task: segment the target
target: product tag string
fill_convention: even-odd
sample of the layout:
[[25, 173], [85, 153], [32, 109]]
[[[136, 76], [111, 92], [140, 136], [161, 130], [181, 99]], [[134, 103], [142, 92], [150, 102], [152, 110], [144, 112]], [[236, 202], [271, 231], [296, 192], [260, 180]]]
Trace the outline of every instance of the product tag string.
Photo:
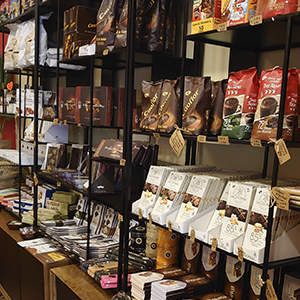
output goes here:
[[176, 130], [185, 131], [186, 132], [190, 132], [188, 130], [181, 128], [176, 124], [175, 123], [174, 127]]

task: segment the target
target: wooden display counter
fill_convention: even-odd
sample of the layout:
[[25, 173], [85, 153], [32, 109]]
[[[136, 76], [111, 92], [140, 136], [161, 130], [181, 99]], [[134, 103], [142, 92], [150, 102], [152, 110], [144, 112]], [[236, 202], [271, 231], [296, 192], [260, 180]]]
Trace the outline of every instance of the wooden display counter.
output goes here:
[[80, 300], [78, 299], [87, 300], [94, 299], [109, 300], [113, 297], [114, 293], [110, 290], [104, 290], [89, 276], [81, 270], [78, 266], [74, 265], [67, 265], [69, 266], [58, 267], [50, 270], [50, 300]]

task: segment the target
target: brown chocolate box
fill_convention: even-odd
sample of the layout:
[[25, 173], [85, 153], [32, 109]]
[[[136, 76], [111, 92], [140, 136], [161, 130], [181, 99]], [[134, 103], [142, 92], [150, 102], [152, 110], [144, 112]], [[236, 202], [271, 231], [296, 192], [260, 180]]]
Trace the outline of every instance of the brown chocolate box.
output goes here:
[[113, 121], [112, 125], [115, 127], [123, 127], [124, 121], [124, 108], [125, 102], [124, 104], [125, 98], [125, 88], [113, 88]]
[[59, 120], [64, 121], [62, 120], [66, 120], [71, 122], [75, 122], [75, 113], [77, 109], [76, 102], [76, 88], [74, 87], [60, 87], [59, 90]]
[[66, 33], [73, 32], [85, 34], [90, 34], [95, 35], [96, 33], [96, 24], [97, 10], [93, 8], [77, 5], [64, 12], [64, 34]]
[[[107, 87], [101, 86], [103, 87], [94, 87], [93, 96], [93, 125], [98, 126], [111, 126], [112, 106], [112, 87]], [[76, 86], [76, 104], [77, 108], [75, 122], [82, 124], [90, 124], [90, 87], [86, 86]]]

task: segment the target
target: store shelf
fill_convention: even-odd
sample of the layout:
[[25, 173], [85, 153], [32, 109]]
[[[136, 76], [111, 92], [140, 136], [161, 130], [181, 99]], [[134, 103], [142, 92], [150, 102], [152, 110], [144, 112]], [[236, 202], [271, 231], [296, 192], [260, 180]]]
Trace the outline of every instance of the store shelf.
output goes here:
[[[288, 17], [292, 18], [294, 27], [299, 26], [300, 18], [300, 13], [296, 12], [288, 15], [278, 16], [268, 19], [263, 19], [263, 23], [252, 27], [249, 23], [228, 27], [226, 31], [220, 32], [216, 30], [193, 35], [186, 36], [186, 40], [195, 41], [238, 49], [255, 52], [260, 51], [267, 51], [271, 50], [284, 49], [285, 45], [286, 31], [286, 24]], [[291, 47], [300, 47], [300, 36], [295, 34], [294, 33], [291, 43]]]
[[[34, 66], [29, 66], [19, 69], [9, 70], [5, 70], [5, 73], [17, 75], [32, 76], [33, 76], [34, 68]], [[41, 64], [38, 69], [38, 74], [41, 76], [43, 76], [47, 75], [47, 77], [55, 77], [56, 75], [56, 67], [42, 66]], [[65, 76], [66, 74], [66, 69], [60, 69], [59, 77], [60, 76]]]
[[10, 215], [18, 220], [20, 220], [23, 218], [21, 217], [17, 214], [16, 214], [12, 211], [4, 206], [0, 205], [0, 211], [3, 210], [9, 213]]

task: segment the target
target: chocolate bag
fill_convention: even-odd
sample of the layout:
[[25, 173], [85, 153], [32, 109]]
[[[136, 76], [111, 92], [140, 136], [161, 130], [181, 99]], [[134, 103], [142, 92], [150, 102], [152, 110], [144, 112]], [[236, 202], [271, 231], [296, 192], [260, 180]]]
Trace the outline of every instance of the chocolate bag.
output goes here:
[[297, 0], [259, 0], [258, 3], [257, 8], [256, 15], [262, 15], [263, 20], [264, 19], [269, 18], [279, 15], [283, 15], [298, 11], [297, 10], [298, 2]]
[[205, 115], [206, 111], [210, 106], [211, 86], [211, 82], [210, 77], [193, 77], [185, 76], [185, 84], [183, 104], [182, 125], [183, 128], [187, 134], [196, 135], [203, 134], [205, 131]]
[[211, 107], [210, 111], [209, 128], [209, 133], [213, 135], [221, 135], [222, 123], [223, 107], [224, 101], [227, 85], [227, 80], [221, 80], [223, 81], [212, 82], [212, 90]]
[[117, 27], [116, 36], [114, 44], [115, 49], [119, 48], [123, 48], [127, 46], [127, 33], [128, 13], [128, 0], [125, 0], [122, 11], [120, 15], [120, 16]]
[[[255, 115], [255, 119], [252, 132], [252, 138], [269, 141], [271, 139], [276, 139], [277, 134], [278, 118], [282, 80], [282, 68], [278, 67], [274, 67], [273, 69], [264, 70], [261, 74], [260, 85], [258, 96], [258, 106]], [[297, 72], [295, 68], [289, 70], [288, 75], [288, 81], [286, 95], [286, 100], [284, 112], [283, 128], [282, 133], [282, 138], [287, 141], [291, 141], [292, 139], [294, 123], [296, 116], [296, 111], [298, 92], [298, 81]]]
[[158, 51], [158, 52], [163, 50], [164, 33], [165, 19], [165, 4], [166, 0], [150, 0], [145, 10], [146, 12], [143, 31], [143, 37], [142, 35], [143, 42], [142, 49], [150, 51]]
[[159, 100], [161, 92], [162, 86], [163, 81], [162, 80], [154, 82], [152, 81], [147, 81], [143, 80], [142, 85], [142, 118], [140, 125], [140, 129], [143, 130], [155, 131], [157, 128], [158, 118], [158, 114]]
[[224, 102], [223, 115], [222, 135], [229, 136], [230, 138], [243, 139], [249, 139], [251, 136], [251, 132], [255, 113], [257, 105], [257, 96], [259, 84], [258, 80], [257, 71], [255, 67], [249, 69], [231, 73], [229, 78]]
[[157, 131], [170, 133], [175, 129], [174, 127], [178, 121], [178, 117], [179, 99], [178, 95], [175, 91], [175, 84], [177, 86], [179, 81], [175, 80], [171, 80], [165, 79], [162, 86], [159, 104], [158, 113], [158, 120]]
[[300, 94], [300, 69], [297, 69], [298, 81], [298, 96], [297, 103], [296, 116], [294, 124], [293, 137], [293, 141], [299, 142], [300, 140], [300, 98], [299, 100]]
[[146, 9], [145, 5], [146, 6], [148, 2], [148, 0], [136, 0], [136, 22], [135, 26], [136, 30], [135, 38], [136, 40], [136, 45], [137, 49], [139, 49], [142, 35], [142, 31], [145, 17]]
[[103, 50], [107, 49], [110, 51], [112, 51], [114, 44], [115, 37], [116, 31], [116, 12], [117, 0], [103, 0], [98, 12], [97, 19], [97, 28], [96, 49], [96, 53], [103, 52]]

